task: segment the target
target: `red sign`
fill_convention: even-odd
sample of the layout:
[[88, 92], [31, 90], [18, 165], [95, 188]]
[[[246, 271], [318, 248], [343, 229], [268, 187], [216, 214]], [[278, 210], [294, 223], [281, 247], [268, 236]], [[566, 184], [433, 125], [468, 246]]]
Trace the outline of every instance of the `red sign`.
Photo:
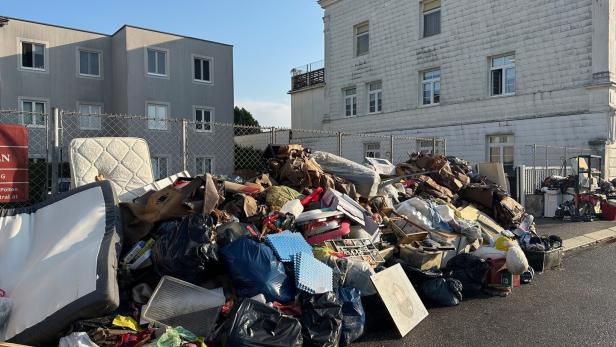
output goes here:
[[29, 182], [28, 169], [28, 132], [26, 127], [19, 125], [12, 125], [0, 124], [0, 203], [19, 202], [28, 201]]

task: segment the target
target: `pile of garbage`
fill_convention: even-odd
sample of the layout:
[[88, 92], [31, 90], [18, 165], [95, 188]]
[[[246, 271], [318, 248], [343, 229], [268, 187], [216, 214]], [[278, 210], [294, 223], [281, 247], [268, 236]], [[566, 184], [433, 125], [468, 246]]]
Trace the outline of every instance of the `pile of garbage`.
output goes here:
[[[39, 323], [38, 328], [51, 330], [56, 339], [42, 341], [20, 334], [13, 341], [68, 346], [347, 346], [368, 331], [394, 326], [403, 337], [429, 314], [424, 307], [454, 306], [471, 297], [508, 296], [514, 288], [533, 280], [534, 272], [525, 254], [558, 250], [562, 242], [554, 238], [540, 238], [536, 233], [532, 217], [500, 187], [475, 174], [467, 161], [441, 155], [412, 154], [407, 162], [394, 166], [389, 163], [361, 165], [327, 152], [313, 152], [295, 144], [268, 147], [264, 156], [268, 170], [253, 178], [206, 175], [192, 178], [181, 177], [163, 189], [148, 192], [130, 202], [118, 204], [123, 242], [118, 250], [117, 279], [119, 306], [100, 307], [98, 316], [72, 314], [73, 321]], [[10, 303], [11, 293], [0, 292], [0, 325], [12, 317], [2, 300]]]

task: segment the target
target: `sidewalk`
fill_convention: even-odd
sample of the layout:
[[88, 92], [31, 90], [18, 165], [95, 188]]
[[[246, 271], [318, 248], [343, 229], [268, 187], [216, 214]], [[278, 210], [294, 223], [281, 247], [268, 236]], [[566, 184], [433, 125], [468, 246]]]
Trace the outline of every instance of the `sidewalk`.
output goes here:
[[565, 222], [548, 218], [537, 218], [535, 222], [537, 226], [537, 232], [541, 235], [556, 235], [561, 237], [566, 251], [570, 251], [597, 243], [612, 238], [616, 238], [616, 221], [608, 221], [598, 220], [594, 222]]

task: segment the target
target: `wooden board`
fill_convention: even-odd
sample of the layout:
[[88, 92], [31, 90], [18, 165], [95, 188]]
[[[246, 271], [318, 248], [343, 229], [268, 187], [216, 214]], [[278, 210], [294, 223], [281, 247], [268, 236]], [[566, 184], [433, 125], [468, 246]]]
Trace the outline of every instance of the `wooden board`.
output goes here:
[[403, 338], [424, 319], [428, 316], [428, 312], [419, 297], [410, 281], [406, 275], [400, 264], [398, 264], [370, 277], [379, 295], [392, 318], [397, 329]]

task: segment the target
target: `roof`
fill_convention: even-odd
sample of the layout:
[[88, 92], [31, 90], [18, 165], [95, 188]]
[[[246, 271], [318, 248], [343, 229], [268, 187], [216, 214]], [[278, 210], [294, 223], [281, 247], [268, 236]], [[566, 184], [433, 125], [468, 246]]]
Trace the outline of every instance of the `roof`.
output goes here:
[[76, 28], [47, 23], [24, 19], [5, 16], [0, 16], [0, 18], [6, 18], [6, 19], [19, 21], [42, 25], [50, 26], [64, 29], [77, 31], [99, 35], [106, 36], [113, 36], [123, 29], [128, 27], [147, 31], [164, 34], [171, 35], [194, 40], [227, 46], [233, 47], [233, 45], [228, 44], [219, 42], [202, 39], [173, 33], [140, 27], [126, 24], [121, 27], [112, 34], [109, 34], [92, 31]]

